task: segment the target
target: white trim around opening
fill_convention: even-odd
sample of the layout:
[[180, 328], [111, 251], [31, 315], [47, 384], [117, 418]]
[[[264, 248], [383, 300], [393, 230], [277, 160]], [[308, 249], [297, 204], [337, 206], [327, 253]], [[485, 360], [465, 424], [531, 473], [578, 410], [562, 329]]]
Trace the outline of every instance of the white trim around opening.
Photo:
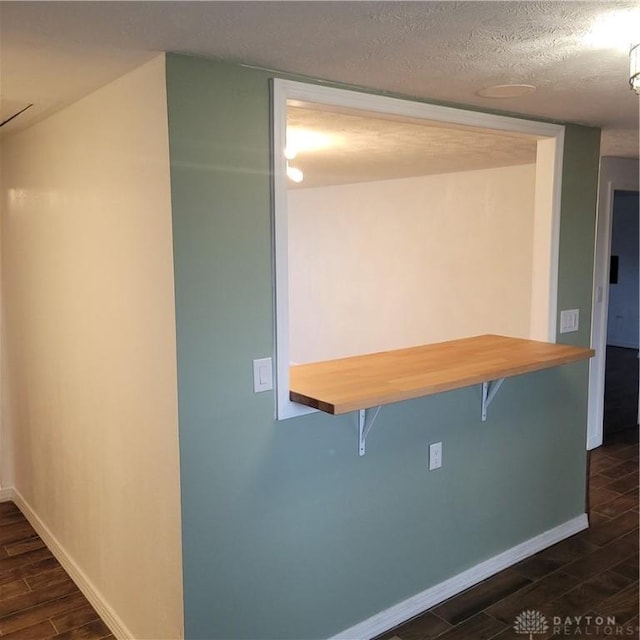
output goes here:
[[272, 159], [274, 223], [275, 325], [276, 419], [284, 419], [307, 414], [316, 410], [290, 401], [289, 396], [289, 316], [287, 187], [285, 151], [288, 104], [311, 103], [325, 106], [439, 122], [449, 125], [465, 126], [535, 136], [538, 140], [538, 170], [536, 192], [536, 227], [534, 242], [534, 261], [540, 281], [544, 283], [534, 294], [538, 302], [542, 303], [542, 314], [548, 319], [531, 324], [535, 339], [556, 342], [557, 291], [561, 181], [564, 141], [564, 126], [429, 104], [389, 97], [286, 80], [274, 79], [272, 86]]
[[640, 182], [638, 171], [638, 161], [633, 159], [606, 157], [601, 159], [595, 248], [591, 334], [591, 348], [595, 350], [595, 356], [590, 360], [587, 439], [587, 450], [599, 447], [603, 441], [604, 385], [606, 358], [607, 322], [609, 296], [609, 269], [614, 195], [615, 191], [640, 191]]

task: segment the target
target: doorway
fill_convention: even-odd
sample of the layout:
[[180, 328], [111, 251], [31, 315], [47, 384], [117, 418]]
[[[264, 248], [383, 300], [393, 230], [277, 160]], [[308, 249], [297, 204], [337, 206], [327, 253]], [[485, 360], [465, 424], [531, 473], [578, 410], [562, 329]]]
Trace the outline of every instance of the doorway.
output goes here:
[[639, 249], [640, 239], [639, 216], [639, 193], [634, 191], [615, 190], [613, 196], [609, 296], [607, 328], [603, 435], [605, 442], [619, 436], [621, 432], [629, 430], [637, 431], [638, 426], [639, 363], [638, 352], [640, 336], [639, 304], [640, 278]]
[[608, 304], [610, 287], [609, 281], [613, 203], [615, 191], [627, 191], [636, 193], [640, 191], [640, 162], [634, 158], [601, 157], [597, 210], [593, 292], [591, 321], [591, 345], [596, 355], [591, 359], [589, 369], [589, 389], [586, 449], [591, 450], [600, 446], [603, 442], [605, 369], [607, 336]]

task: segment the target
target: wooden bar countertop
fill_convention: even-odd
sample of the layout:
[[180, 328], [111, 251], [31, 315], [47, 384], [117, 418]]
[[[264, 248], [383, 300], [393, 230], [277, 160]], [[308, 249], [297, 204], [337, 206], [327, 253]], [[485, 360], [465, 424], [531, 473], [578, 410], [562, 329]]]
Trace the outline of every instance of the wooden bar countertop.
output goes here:
[[440, 343], [294, 366], [290, 367], [290, 400], [332, 414], [340, 414], [424, 396], [570, 363], [592, 357], [595, 351], [587, 348], [492, 335], [484, 335]]

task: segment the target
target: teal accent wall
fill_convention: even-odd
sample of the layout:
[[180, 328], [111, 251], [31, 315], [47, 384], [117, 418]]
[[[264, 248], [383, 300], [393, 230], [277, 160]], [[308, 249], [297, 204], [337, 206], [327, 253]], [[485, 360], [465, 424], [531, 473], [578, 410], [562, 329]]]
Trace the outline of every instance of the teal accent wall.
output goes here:
[[559, 342], [589, 347], [590, 339], [595, 237], [595, 211], [597, 198], [599, 163], [599, 146], [600, 130], [576, 126], [566, 126], [562, 185], [560, 237], [557, 326], [560, 326], [559, 314], [562, 309], [580, 309], [580, 326], [578, 332], [559, 335]]
[[[176, 296], [186, 638], [193, 639], [311, 639], [329, 637], [494, 555], [584, 513], [587, 362], [508, 379], [490, 409], [488, 421], [481, 423], [479, 386], [383, 407], [368, 440], [366, 457], [358, 457], [355, 417], [318, 414], [275, 422], [273, 393], [253, 394], [251, 360], [272, 355], [274, 330], [269, 162], [269, 72], [170, 54], [167, 67]], [[599, 131], [573, 126], [567, 127], [561, 228], [560, 307], [581, 308], [581, 331], [570, 340], [588, 345]], [[427, 443], [443, 441], [444, 468], [437, 472], [427, 472]]]

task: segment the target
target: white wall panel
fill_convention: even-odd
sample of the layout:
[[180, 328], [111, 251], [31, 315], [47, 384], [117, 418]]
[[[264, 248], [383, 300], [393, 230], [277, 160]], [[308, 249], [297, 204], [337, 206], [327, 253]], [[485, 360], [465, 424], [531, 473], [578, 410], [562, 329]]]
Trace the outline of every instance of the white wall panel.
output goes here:
[[174, 295], [165, 69], [163, 55], [34, 126], [3, 140], [2, 148], [3, 408], [3, 460], [12, 459], [13, 471], [3, 463], [2, 486], [14, 487], [125, 628], [136, 638], [176, 638], [182, 635], [182, 601]]

